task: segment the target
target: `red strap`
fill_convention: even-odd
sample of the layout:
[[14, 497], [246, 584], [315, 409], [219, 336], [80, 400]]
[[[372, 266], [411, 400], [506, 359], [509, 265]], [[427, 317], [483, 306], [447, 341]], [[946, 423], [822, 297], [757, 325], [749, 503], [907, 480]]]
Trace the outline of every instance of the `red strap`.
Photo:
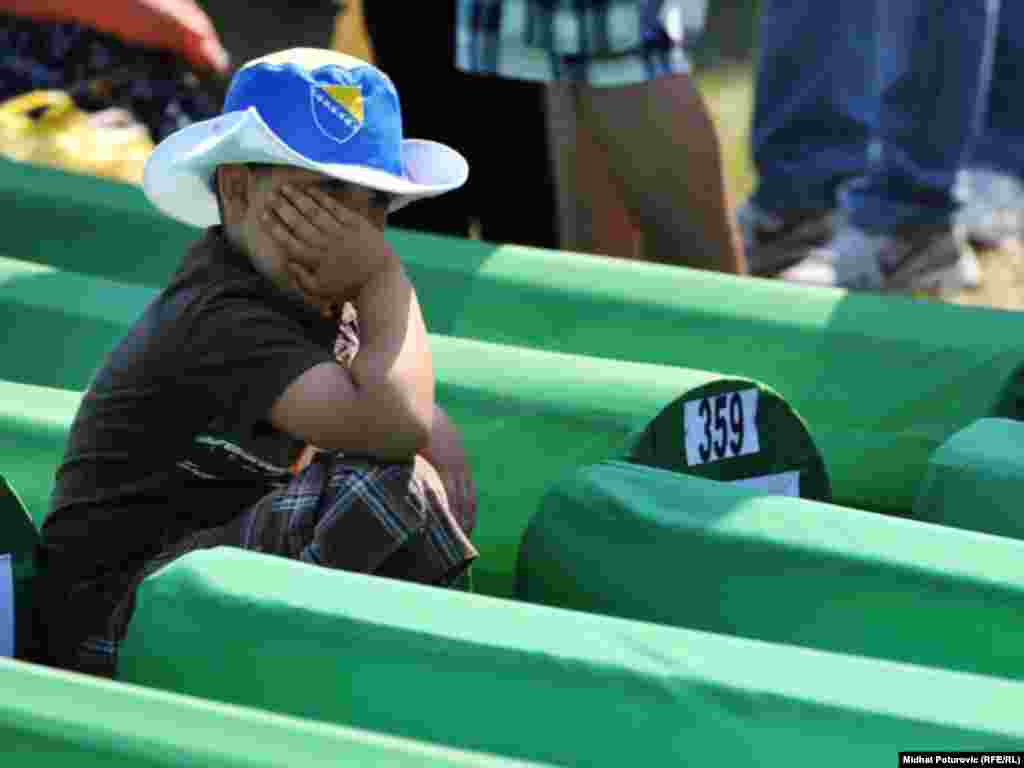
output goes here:
[[183, 57], [194, 67], [201, 70], [225, 71], [229, 65], [228, 55], [223, 47], [209, 18], [192, 0], [83, 0], [59, 2], [55, 0], [0, 0], [0, 10], [16, 15], [48, 21], [74, 21], [114, 35], [125, 41], [176, 52]]

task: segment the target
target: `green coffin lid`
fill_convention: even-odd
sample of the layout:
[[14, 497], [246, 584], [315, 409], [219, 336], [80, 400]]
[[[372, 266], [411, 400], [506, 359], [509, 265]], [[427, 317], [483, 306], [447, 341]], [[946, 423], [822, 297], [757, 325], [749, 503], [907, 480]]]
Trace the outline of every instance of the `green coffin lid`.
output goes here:
[[[478, 484], [480, 519], [476, 537], [482, 556], [476, 570], [478, 587], [489, 593], [511, 595], [514, 563], [521, 534], [547, 488], [574, 466], [620, 457], [714, 478], [740, 480], [797, 473], [799, 493], [810, 498], [830, 499], [826, 465], [800, 416], [773, 390], [753, 380], [703, 371], [539, 351], [432, 334], [438, 398], [463, 432]], [[9, 476], [37, 520], [42, 520], [61, 449], [46, 441], [52, 432], [31, 422], [49, 398], [61, 404], [61, 429], [69, 425], [75, 409], [67, 395], [52, 395], [38, 386], [83, 390], [106, 354], [155, 295], [154, 289], [121, 284], [8, 259], [0, 259], [0, 322], [7, 322], [12, 331], [0, 338], [0, 378], [37, 386], [23, 391], [12, 389], [0, 402], [0, 472]]]
[[1024, 683], [850, 656], [520, 603], [336, 571], [256, 553], [224, 548], [191, 553], [150, 577], [140, 588], [138, 605], [123, 647], [118, 676], [128, 682], [466, 749], [567, 765], [705, 765], [818, 766], [824, 753], [837, 767], [894, 764], [899, 749], [1024, 749]]
[[386, 766], [412, 768], [421, 766], [499, 768], [525, 765], [493, 756], [474, 754], [350, 728], [314, 722], [122, 684], [0, 658], [0, 754], [4, 768], [214, 768], [257, 766], [268, 768], [313, 768], [317, 766]]
[[915, 519], [1024, 540], [1024, 424], [1006, 419], [981, 419], [954, 434], [936, 450], [929, 461], [927, 473], [912, 512]]
[[[1024, 347], [1019, 344], [1015, 313], [794, 285], [635, 262], [429, 236], [395, 230], [389, 234], [415, 281], [430, 329], [436, 333], [563, 352], [715, 371], [768, 383], [807, 419], [817, 446], [828, 457], [835, 501], [851, 506], [909, 514], [932, 451], [950, 435], [979, 418], [992, 416], [1018, 419], [1022, 416]], [[160, 285], [172, 273], [197, 231], [158, 216], [139, 190], [103, 180], [0, 162], [0, 202], [11, 215], [4, 246], [9, 255], [126, 281]]]
[[1024, 543], [800, 499], [771, 496], [664, 471], [611, 462], [582, 468], [551, 491], [525, 534], [518, 567], [517, 596], [528, 601], [770, 641], [972, 672], [1024, 679]]

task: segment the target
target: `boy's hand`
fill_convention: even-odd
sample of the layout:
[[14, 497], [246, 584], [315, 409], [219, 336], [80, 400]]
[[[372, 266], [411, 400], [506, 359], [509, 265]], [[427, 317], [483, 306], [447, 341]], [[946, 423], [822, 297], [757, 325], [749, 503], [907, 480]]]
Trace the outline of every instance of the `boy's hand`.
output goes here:
[[314, 305], [322, 307], [333, 302], [341, 303], [355, 298], [366, 283], [380, 272], [400, 266], [398, 258], [384, 237], [382, 232], [363, 216], [346, 208], [328, 194], [312, 186], [285, 185], [264, 216], [271, 234], [283, 247], [288, 257], [286, 268], [296, 285]]
[[467, 535], [471, 535], [476, 523], [476, 509], [477, 505], [475, 485], [460, 433], [439, 405], [434, 405], [434, 416], [429, 443], [421, 455], [435, 468], [440, 477], [447, 495], [451, 511]]

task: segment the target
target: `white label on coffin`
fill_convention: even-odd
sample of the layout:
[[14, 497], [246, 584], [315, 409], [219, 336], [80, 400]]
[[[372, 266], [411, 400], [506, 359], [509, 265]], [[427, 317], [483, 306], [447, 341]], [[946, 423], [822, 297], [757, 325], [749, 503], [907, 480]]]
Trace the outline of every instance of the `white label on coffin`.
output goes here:
[[0, 556], [0, 657], [14, 657], [14, 632], [15, 628], [13, 575], [12, 564], [12, 555], [4, 554]]
[[800, 471], [788, 471], [781, 473], [730, 481], [730, 484], [755, 490], [759, 490], [770, 494], [796, 497], [800, 497]]
[[694, 466], [736, 457], [760, 453], [760, 447], [757, 422], [759, 390], [753, 388], [736, 392], [731, 392], [685, 402], [684, 409], [685, 457], [688, 466]]

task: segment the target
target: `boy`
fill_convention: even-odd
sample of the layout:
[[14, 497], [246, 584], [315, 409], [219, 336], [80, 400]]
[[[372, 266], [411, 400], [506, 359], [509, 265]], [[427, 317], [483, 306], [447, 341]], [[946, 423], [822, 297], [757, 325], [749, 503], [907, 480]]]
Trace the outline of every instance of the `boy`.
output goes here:
[[[386, 75], [362, 61], [328, 51], [296, 48], [249, 62], [232, 80], [222, 116], [184, 128], [158, 145], [147, 165], [144, 186], [150, 200], [171, 217], [210, 229], [188, 254], [167, 288], [157, 297], [96, 375], [77, 414], [42, 535], [39, 613], [47, 661], [77, 670], [112, 676], [139, 581], [159, 566], [191, 550], [220, 545], [238, 546], [334, 567], [433, 584], [450, 585], [477, 555], [467, 536], [475, 517], [473, 488], [459, 434], [435, 402], [429, 343], [415, 292], [383, 235], [387, 214], [409, 202], [455, 189], [467, 179], [467, 162], [452, 149], [432, 142], [403, 140], [397, 95]], [[290, 471], [305, 443], [321, 450], [297, 476]]]

